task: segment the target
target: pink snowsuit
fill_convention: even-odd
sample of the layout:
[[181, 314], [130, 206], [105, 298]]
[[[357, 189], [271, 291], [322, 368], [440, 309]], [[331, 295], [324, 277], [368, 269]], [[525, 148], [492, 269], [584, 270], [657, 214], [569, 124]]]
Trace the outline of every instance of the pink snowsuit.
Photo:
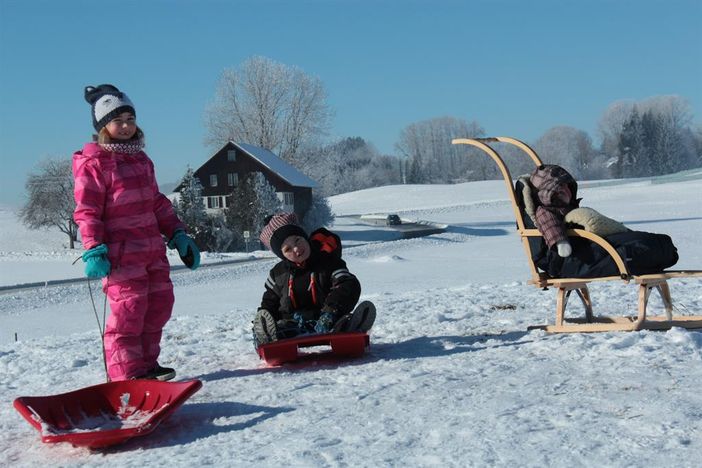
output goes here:
[[104, 149], [96, 143], [89, 143], [73, 155], [74, 193], [76, 204], [74, 218], [79, 227], [84, 249], [90, 249], [103, 243], [107, 245], [111, 271], [103, 281], [103, 289], [109, 300], [111, 312], [106, 322], [104, 340], [108, 374], [112, 381], [123, 380], [142, 375], [156, 366], [159, 354], [162, 330], [171, 315], [174, 297], [163, 235], [170, 240], [176, 229], [186, 229], [176, 215], [171, 202], [158, 190], [152, 162], [143, 151], [133, 154], [115, 153]]

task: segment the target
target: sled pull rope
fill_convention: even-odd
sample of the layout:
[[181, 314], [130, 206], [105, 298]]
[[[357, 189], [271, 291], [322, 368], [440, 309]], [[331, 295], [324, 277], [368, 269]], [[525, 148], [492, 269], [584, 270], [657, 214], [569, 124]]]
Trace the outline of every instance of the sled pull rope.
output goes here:
[[101, 339], [102, 353], [103, 363], [105, 372], [106, 382], [110, 381], [108, 372], [107, 371], [106, 356], [104, 340], [106, 317], [107, 294], [105, 294], [104, 298], [103, 309], [103, 313], [102, 324], [100, 321], [95, 303], [94, 296], [92, 291], [91, 282], [89, 281], [87, 282], [92, 306], [97, 323]]

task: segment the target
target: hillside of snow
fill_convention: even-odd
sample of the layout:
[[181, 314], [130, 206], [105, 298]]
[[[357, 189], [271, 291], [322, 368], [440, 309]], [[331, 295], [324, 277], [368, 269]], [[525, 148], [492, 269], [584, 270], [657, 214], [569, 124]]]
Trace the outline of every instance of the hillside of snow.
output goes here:
[[[261, 296], [266, 275], [276, 260], [260, 252], [256, 261], [173, 272], [176, 304], [162, 341], [161, 364], [176, 367], [179, 380], [200, 379], [204, 387], [149, 435], [108, 450], [94, 452], [64, 444], [41, 444], [38, 433], [11, 406], [17, 396], [61, 393], [104, 381], [99, 333], [90, 293], [101, 317], [103, 300], [98, 282], [30, 289], [0, 294], [0, 465], [5, 466], [177, 466], [623, 466], [699, 466], [702, 438], [699, 423], [702, 404], [702, 332], [679, 329], [657, 332], [550, 335], [527, 326], [554, 322], [555, 290], [543, 291], [526, 283], [529, 273], [502, 181], [489, 181], [448, 186], [390, 186], [339, 195], [330, 200], [338, 218], [333, 230], [343, 236], [345, 260], [363, 284], [362, 300], [372, 300], [379, 311], [367, 355], [347, 362], [267, 367], [258, 359], [251, 342], [250, 323]], [[682, 258], [674, 268], [702, 269], [701, 177], [581, 184], [582, 203], [634, 229], [670, 234]], [[2, 209], [0, 230], [2, 285], [81, 276], [81, 264], [63, 270], [78, 254], [64, 250], [60, 233], [34, 241], [7, 209]], [[445, 233], [415, 239], [399, 240], [386, 227], [369, 225], [350, 215], [385, 213], [450, 225]], [[595, 312], [622, 313], [636, 311], [636, 286], [616, 282], [591, 285]], [[677, 313], [702, 315], [702, 280], [681, 279], [670, 282]], [[653, 294], [650, 310], [660, 311], [661, 301]], [[568, 310], [574, 314], [582, 312], [575, 298]]]

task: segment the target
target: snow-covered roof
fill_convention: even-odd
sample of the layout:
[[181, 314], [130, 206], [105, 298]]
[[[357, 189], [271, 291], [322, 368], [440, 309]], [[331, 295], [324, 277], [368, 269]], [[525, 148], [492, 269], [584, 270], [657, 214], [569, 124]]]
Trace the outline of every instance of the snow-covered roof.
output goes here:
[[232, 141], [231, 143], [238, 147], [272, 171], [277, 174], [287, 182], [293, 186], [314, 188], [318, 186], [316, 182], [302, 173], [270, 151], [263, 148], [243, 143], [237, 143]]

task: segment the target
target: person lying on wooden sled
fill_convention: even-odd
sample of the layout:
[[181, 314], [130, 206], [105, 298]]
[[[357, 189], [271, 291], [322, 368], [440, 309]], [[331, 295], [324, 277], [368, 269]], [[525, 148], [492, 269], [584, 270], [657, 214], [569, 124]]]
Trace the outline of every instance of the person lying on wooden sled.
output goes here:
[[376, 316], [374, 304], [364, 300], [354, 309], [360, 296], [361, 288], [359, 281], [348, 269], [346, 263], [341, 257], [342, 248], [339, 236], [321, 227], [308, 236], [298, 222], [294, 213], [281, 213], [266, 218], [260, 237], [263, 244], [282, 260], [271, 269], [266, 282], [262, 301], [253, 321], [254, 343], [256, 347], [279, 339], [290, 338], [303, 334], [358, 331], [367, 332], [372, 326]]
[[591, 208], [579, 206], [581, 199], [577, 198], [578, 184], [569, 172], [559, 165], [541, 165], [535, 169], [531, 175], [522, 176], [518, 179], [527, 220], [527, 227], [536, 227], [543, 236], [543, 240], [533, 238], [529, 242], [542, 243], [534, 249], [536, 255], [533, 259], [536, 265], [552, 277], [594, 277], [619, 276], [619, 271], [614, 261], [604, 249], [584, 238], [568, 238], [567, 228], [579, 228], [603, 237], [619, 252], [626, 265], [629, 274], [638, 275], [660, 272], [678, 262], [677, 249], [668, 235], [631, 230], [621, 223], [605, 216]]

